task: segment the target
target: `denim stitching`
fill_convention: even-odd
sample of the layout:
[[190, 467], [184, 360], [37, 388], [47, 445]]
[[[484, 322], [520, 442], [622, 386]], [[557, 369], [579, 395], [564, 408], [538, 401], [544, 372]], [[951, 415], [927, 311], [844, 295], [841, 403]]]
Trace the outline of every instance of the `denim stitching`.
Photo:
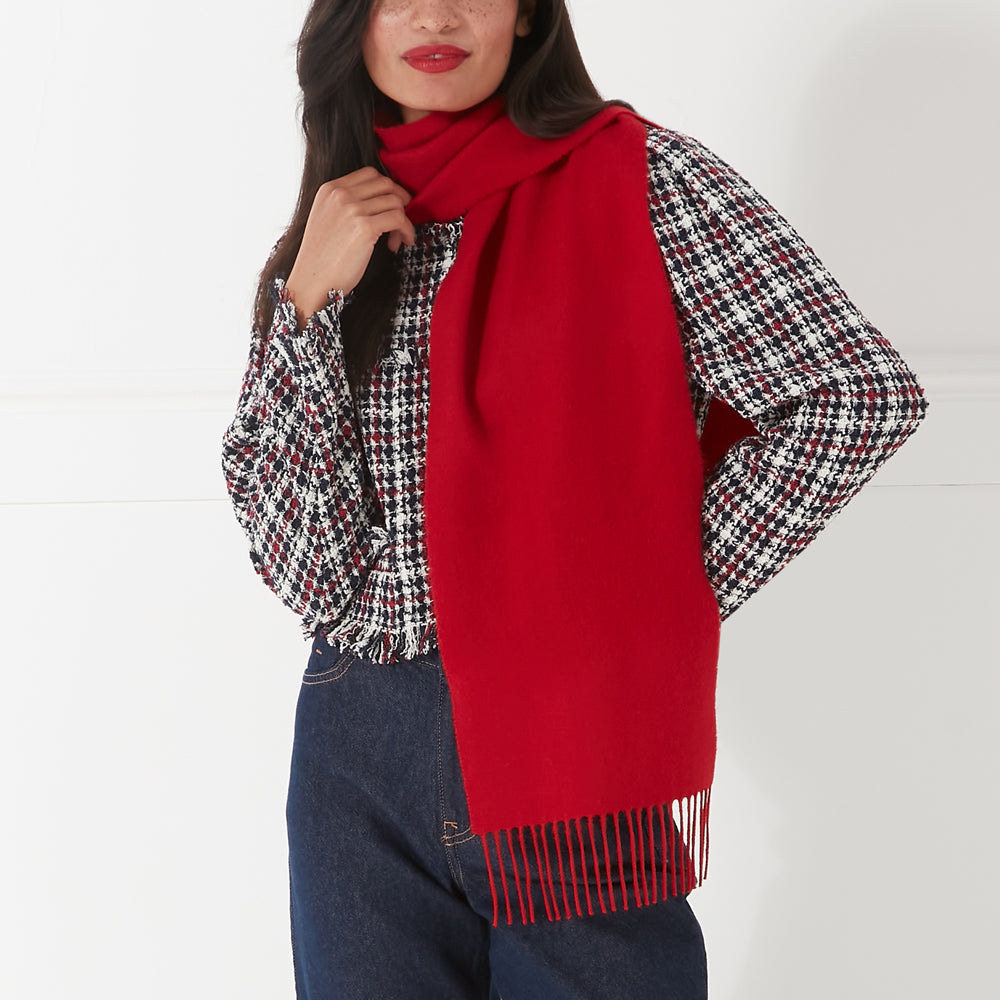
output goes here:
[[342, 652], [329, 669], [316, 673], [310, 673], [307, 669], [302, 680], [303, 685], [316, 685], [330, 682], [338, 679], [344, 675], [350, 667], [354, 654], [347, 652]]
[[455, 846], [469, 842], [475, 839], [477, 835], [471, 832], [471, 827], [454, 834], [446, 834], [441, 837], [441, 842], [447, 846]]
[[[445, 818], [446, 808], [445, 798], [443, 730], [444, 704], [447, 693], [445, 685], [445, 679], [443, 673], [439, 677], [438, 696], [437, 727], [438, 786], [439, 790], [439, 819], [442, 831], [447, 829], [448, 822]], [[447, 839], [449, 835], [445, 834], [442, 838], [444, 845], [444, 852], [450, 873], [458, 886], [465, 892], [465, 884], [460, 861], [455, 851], [449, 849]]]

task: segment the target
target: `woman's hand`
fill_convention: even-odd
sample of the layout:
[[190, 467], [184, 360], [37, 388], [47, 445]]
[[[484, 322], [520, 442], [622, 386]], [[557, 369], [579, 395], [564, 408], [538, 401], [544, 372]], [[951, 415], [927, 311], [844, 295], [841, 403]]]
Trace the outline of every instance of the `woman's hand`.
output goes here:
[[375, 245], [382, 233], [389, 232], [388, 247], [395, 253], [401, 244], [413, 245], [415, 238], [414, 226], [405, 214], [404, 207], [412, 196], [401, 186], [371, 166], [365, 167], [325, 183], [318, 190], [312, 205], [299, 251], [286, 283], [286, 288], [295, 306], [300, 324], [327, 303], [329, 290], [340, 289], [346, 294], [354, 289], [366, 270]]

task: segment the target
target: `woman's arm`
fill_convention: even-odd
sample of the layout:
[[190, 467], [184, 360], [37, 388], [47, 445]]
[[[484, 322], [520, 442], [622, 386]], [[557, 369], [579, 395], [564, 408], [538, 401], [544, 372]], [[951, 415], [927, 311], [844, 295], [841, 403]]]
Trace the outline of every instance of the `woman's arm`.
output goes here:
[[228, 492], [250, 545], [251, 560], [257, 572], [282, 601], [302, 617], [303, 631], [311, 635], [319, 624], [334, 624], [388, 541], [385, 529], [374, 523], [374, 498], [364, 490], [364, 460], [355, 425], [352, 401], [344, 370], [339, 318], [346, 299], [340, 291], [329, 292], [329, 302], [301, 328], [281, 277], [274, 280], [275, 318], [266, 337], [255, 331], [235, 417], [224, 434], [222, 459]]
[[732, 446], [707, 477], [702, 512], [706, 568], [724, 619], [799, 553], [911, 434], [925, 414], [927, 401], [914, 375], [887, 340], [863, 316], [790, 224], [740, 175], [695, 139], [664, 129], [649, 130], [650, 212], [674, 295], [696, 408], [707, 397], [721, 398], [760, 430]]

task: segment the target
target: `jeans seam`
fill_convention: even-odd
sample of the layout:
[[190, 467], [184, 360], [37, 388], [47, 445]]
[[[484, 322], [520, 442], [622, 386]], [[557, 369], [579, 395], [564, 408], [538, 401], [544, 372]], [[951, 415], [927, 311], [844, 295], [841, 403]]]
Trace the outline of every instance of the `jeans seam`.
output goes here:
[[463, 830], [450, 834], [443, 834], [440, 839], [442, 843], [451, 846], [456, 846], [474, 840], [477, 835], [471, 832], [471, 827], [467, 827]]
[[311, 673], [307, 670], [303, 676], [302, 683], [306, 685], [314, 685], [326, 683], [339, 679], [349, 670], [354, 657], [352, 653], [345, 652], [335, 659], [332, 666], [322, 672]]
[[[444, 766], [444, 707], [447, 694], [445, 678], [443, 672], [439, 675], [437, 722], [437, 752], [439, 803], [439, 822], [441, 831], [447, 830]], [[441, 838], [446, 861], [452, 877], [460, 888], [465, 891], [464, 878], [459, 858], [447, 840], [452, 836], [445, 833]]]

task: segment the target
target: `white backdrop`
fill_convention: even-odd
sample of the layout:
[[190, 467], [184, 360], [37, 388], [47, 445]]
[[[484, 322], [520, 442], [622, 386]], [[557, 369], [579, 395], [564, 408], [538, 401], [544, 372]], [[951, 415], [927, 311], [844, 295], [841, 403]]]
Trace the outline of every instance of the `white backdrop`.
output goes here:
[[[283, 805], [295, 694], [307, 652], [295, 621], [256, 579], [224, 494], [218, 455], [245, 361], [254, 278], [293, 207], [301, 158], [292, 49], [307, 4], [176, 0], [167, 6], [96, 0], [90, 3], [4, 4], [0, 65], [4, 143], [0, 203], [7, 296], [0, 375], [0, 536], [3, 546], [0, 730], [0, 994], [21, 999], [291, 998]], [[800, 229], [858, 304], [921, 374], [932, 408], [920, 432], [812, 547], [725, 625], [719, 691], [720, 756], [713, 808], [711, 877], [691, 899], [706, 929], [713, 1000], [985, 996], [994, 977], [991, 946], [1000, 927], [1000, 880], [992, 836], [998, 819], [997, 644], [1000, 353], [992, 300], [997, 273], [1000, 11], [994, 0], [721, 0], [713, 4], [579, 0], [571, 4], [581, 49], [601, 92], [708, 144], [748, 178]]]

